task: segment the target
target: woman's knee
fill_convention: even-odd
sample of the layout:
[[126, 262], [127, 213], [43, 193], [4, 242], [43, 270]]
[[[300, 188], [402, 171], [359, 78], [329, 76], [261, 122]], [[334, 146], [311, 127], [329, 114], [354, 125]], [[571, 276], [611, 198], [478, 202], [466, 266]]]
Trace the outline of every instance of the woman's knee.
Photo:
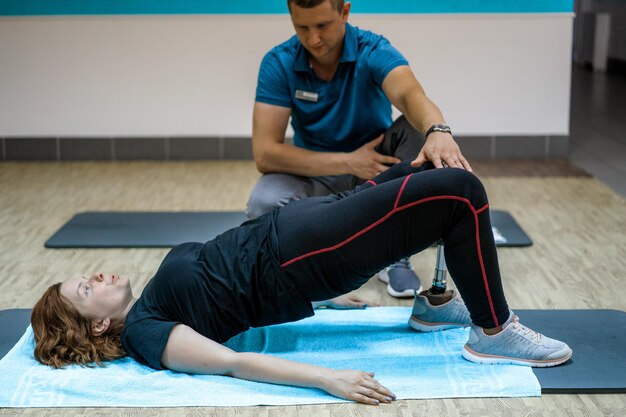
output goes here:
[[486, 191], [482, 182], [477, 176], [470, 172], [463, 169], [455, 168], [445, 168], [446, 170], [450, 170], [450, 173], [454, 178], [453, 182], [458, 189], [457, 192], [470, 201], [475, 208], [479, 208], [487, 204], [488, 200]]

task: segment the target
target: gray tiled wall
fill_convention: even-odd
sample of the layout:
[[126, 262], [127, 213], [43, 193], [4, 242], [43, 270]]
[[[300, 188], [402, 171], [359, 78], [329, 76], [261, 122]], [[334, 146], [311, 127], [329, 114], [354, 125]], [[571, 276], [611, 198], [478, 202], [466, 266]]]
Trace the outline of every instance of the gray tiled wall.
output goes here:
[[500, 158], [506, 159], [527, 158], [541, 158], [546, 156], [546, 137], [540, 136], [531, 136], [527, 137], [521, 136], [510, 136], [506, 137], [498, 138], [495, 143], [495, 155]]
[[57, 138], [5, 138], [5, 157], [4, 155], [5, 160], [36, 160], [51, 161], [59, 159], [58, 142]]
[[[153, 137], [77, 138], [39, 137], [37, 138], [0, 138], [0, 160], [5, 161], [30, 160], [55, 161], [90, 160], [194, 160], [239, 159], [248, 160], [252, 159], [251, 137]], [[459, 144], [465, 156], [470, 159], [538, 159], [563, 158], [567, 157], [569, 145], [569, 136], [465, 136], [459, 135], [454, 137]]]
[[564, 135], [560, 136], [547, 136], [547, 158], [565, 158], [568, 156], [569, 148], [569, 136]]
[[167, 148], [168, 138], [113, 138], [113, 156], [115, 160], [164, 160], [168, 159], [168, 153]]
[[228, 138], [224, 140], [224, 150], [223, 159], [252, 159], [253, 155], [252, 154], [251, 138], [240, 137], [238, 138]]
[[477, 136], [473, 137], [455, 136], [455, 139], [460, 147], [465, 157], [471, 159], [488, 159], [493, 157], [493, 138], [485, 136]]
[[59, 148], [60, 158], [64, 160], [113, 160], [113, 144], [111, 140], [107, 138], [91, 138], [88, 140], [76, 138], [59, 138]]
[[182, 137], [169, 140], [169, 156], [170, 160], [196, 160], [221, 159], [223, 154], [222, 139], [213, 137], [194, 137], [192, 138]]

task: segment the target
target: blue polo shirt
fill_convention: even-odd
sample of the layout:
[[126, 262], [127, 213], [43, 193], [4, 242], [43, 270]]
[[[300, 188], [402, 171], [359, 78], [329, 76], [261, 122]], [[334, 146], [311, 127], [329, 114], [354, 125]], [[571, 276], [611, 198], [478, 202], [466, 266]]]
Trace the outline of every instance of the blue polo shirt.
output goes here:
[[291, 108], [292, 126], [294, 130], [294, 145], [316, 151], [352, 151], [381, 134], [391, 125], [391, 104], [382, 90], [382, 82], [390, 71], [399, 65], [408, 65], [406, 59], [382, 36], [346, 24], [343, 52], [336, 73], [330, 82], [319, 79], [309, 64], [308, 53], [296, 36], [270, 50], [264, 57], [260, 68], [255, 101]]

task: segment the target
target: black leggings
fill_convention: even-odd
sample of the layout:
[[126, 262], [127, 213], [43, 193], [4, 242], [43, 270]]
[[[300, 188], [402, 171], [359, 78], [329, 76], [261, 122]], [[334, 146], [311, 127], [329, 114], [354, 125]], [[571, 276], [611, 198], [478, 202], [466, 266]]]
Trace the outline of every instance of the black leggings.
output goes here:
[[509, 311], [502, 289], [496, 250], [491, 227], [486, 193], [480, 181], [471, 173], [457, 168], [429, 169], [432, 164], [426, 164], [418, 169], [412, 168], [407, 161], [394, 166], [384, 173], [348, 192], [324, 197], [313, 197], [293, 202], [281, 209], [278, 213], [276, 223], [280, 261], [283, 269], [310, 301], [329, 299], [360, 287], [373, 275], [392, 263], [430, 247], [436, 241], [443, 239], [448, 270], [467, 306], [474, 324], [486, 328], [498, 326], [507, 320]]

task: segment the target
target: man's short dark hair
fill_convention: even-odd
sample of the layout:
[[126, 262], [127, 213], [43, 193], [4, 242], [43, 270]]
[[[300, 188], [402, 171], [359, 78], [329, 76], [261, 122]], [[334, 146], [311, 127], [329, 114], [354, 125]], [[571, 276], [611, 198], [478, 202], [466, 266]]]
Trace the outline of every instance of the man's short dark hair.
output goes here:
[[344, 4], [344, 0], [287, 0], [289, 9], [292, 3], [299, 7], [304, 8], [313, 8], [318, 6], [327, 1], [330, 1], [331, 5], [340, 13], [341, 13]]

